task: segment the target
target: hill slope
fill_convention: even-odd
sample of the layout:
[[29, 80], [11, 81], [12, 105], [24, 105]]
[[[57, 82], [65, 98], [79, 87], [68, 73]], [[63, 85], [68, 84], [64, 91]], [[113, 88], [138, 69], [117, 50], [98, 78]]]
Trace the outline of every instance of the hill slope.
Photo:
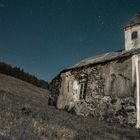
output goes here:
[[0, 74], [0, 140], [94, 140], [120, 140], [118, 139], [125, 140], [135, 140], [140, 139], [139, 132], [134, 129], [121, 128], [113, 126], [109, 126], [103, 123], [104, 122], [99, 122], [92, 118], [85, 118], [81, 117], [68, 113], [64, 111], [57, 110], [53, 107], [48, 106], [48, 101], [49, 91], [39, 88], [27, 83], [9, 76], [4, 75]]
[[28, 102], [32, 104], [41, 105], [39, 104], [47, 105], [48, 103], [48, 101], [49, 91], [41, 88], [39, 88], [33, 85], [23, 81], [10, 76], [4, 75], [5, 74], [0, 74], [0, 91], [3, 91], [7, 93], [7, 96], [9, 93], [9, 96], [14, 96], [15, 103], [17, 99], [18, 103], [20, 100], [20, 104], [25, 103], [27, 104]]

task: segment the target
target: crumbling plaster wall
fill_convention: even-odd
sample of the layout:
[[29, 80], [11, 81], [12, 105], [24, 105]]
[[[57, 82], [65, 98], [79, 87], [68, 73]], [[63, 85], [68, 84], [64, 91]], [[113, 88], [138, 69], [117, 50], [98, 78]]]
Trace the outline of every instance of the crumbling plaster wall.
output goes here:
[[[122, 125], [129, 124], [134, 126], [136, 123], [136, 108], [134, 95], [132, 93], [132, 65], [131, 58], [126, 58], [128, 59], [123, 59], [101, 64], [95, 66], [79, 68], [68, 71], [64, 73], [63, 73], [59, 76], [61, 83], [59, 83], [59, 88], [57, 87], [53, 87], [58, 90], [59, 90], [59, 92], [57, 98], [57, 106], [60, 110], [65, 108], [69, 110], [74, 110], [77, 114], [86, 116], [89, 115], [96, 117], [100, 120], [107, 120], [108, 122], [112, 122], [121, 123]], [[80, 101], [79, 95], [80, 97], [80, 87], [79, 80], [81, 77], [81, 75], [86, 75], [88, 80], [87, 79], [86, 98], [81, 100]]]
[[69, 107], [69, 108], [73, 107], [76, 101], [79, 101], [79, 91], [80, 91], [79, 87], [78, 83], [79, 84], [78, 82], [71, 73], [72, 72], [66, 72], [68, 73], [64, 73], [61, 75], [62, 83], [61, 81], [61, 86], [59, 92], [59, 96], [57, 102], [57, 108], [62, 109], [66, 108], [64, 107]]
[[[130, 50], [136, 48], [140, 48], [140, 26], [138, 25], [139, 26], [134, 26], [130, 27], [125, 30], [125, 48], [126, 50]], [[138, 35], [138, 38], [133, 40], [132, 40], [131, 36], [134, 31], [137, 31]]]

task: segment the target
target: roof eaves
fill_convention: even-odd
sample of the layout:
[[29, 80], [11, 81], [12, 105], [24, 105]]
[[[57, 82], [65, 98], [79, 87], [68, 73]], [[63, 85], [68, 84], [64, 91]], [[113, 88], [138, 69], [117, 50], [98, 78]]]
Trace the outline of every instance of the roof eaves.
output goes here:
[[111, 58], [109, 59], [103, 60], [93, 63], [92, 63], [85, 65], [81, 66], [77, 67], [79, 66], [73, 68], [65, 69], [60, 72], [61, 73], [67, 72], [73, 70], [81, 69], [87, 67], [96, 66], [96, 65], [105, 63], [117, 60], [118, 59], [126, 58], [127, 57], [131, 57], [133, 55], [140, 53], [140, 48], [136, 49], [134, 49], [130, 51], [126, 51], [122, 52], [123, 53], [119, 55]]

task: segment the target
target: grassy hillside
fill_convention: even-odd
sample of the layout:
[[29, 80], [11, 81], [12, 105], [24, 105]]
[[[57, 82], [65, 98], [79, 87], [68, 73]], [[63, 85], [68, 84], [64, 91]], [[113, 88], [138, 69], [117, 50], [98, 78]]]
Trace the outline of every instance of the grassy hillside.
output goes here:
[[48, 104], [47, 100], [48, 102], [49, 91], [41, 88], [39, 88], [33, 85], [23, 81], [10, 76], [5, 76], [7, 75], [0, 74], [0, 91], [6, 92], [7, 96], [9, 95], [11, 98], [11, 96], [14, 97], [15, 104], [16, 102], [20, 102], [20, 104], [24, 104], [24, 103], [28, 104], [29, 103], [33, 105], [34, 104], [38, 105], [42, 105], [46, 106]]
[[99, 122], [92, 118], [85, 118], [81, 117], [68, 113], [64, 111], [56, 110], [54, 107], [48, 106], [48, 101], [49, 91], [39, 88], [27, 83], [9, 76], [4, 75], [0, 74], [0, 140], [121, 140], [136, 140], [140, 139], [140, 132], [135, 130], [134, 128], [122, 128], [114, 126], [109, 126], [103, 123], [104, 122]]

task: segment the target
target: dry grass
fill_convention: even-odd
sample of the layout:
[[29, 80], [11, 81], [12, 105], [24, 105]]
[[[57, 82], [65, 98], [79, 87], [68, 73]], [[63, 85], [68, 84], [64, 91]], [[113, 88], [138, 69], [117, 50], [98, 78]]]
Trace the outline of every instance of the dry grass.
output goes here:
[[[123, 128], [116, 126], [110, 126], [102, 122], [97, 121], [96, 119], [90, 118], [85, 118], [74, 115], [61, 110], [57, 110], [53, 107], [47, 105], [48, 99], [48, 91], [43, 90], [31, 85], [21, 81], [14, 79], [14, 85], [13, 82], [13, 78], [1, 75], [5, 78], [0, 81], [0, 140], [140, 140], [140, 132], [133, 128]], [[23, 88], [21, 89], [18, 88]]]

